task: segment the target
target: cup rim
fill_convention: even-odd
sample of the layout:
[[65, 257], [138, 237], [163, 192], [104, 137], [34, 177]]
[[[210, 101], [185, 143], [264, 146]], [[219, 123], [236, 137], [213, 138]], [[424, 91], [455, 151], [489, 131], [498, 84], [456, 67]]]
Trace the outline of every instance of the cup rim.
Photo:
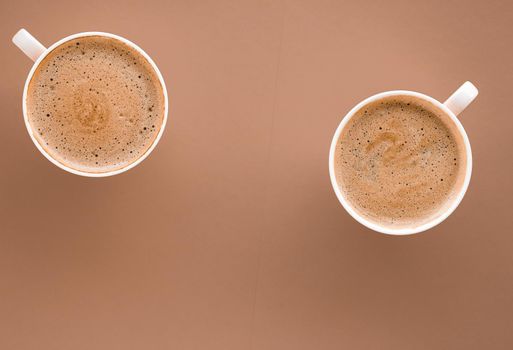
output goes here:
[[[57, 41], [47, 48], [37, 59], [34, 63], [28, 75], [24, 86], [22, 108], [25, 125], [32, 141], [41, 153], [51, 162], [58, 167], [73, 174], [88, 177], [106, 177], [116, 175], [127, 171], [141, 163], [154, 149], [160, 140], [164, 131], [168, 119], [169, 103], [167, 91], [163, 77], [156, 64], [147, 53], [136, 44], [125, 38], [111, 33], [95, 31], [89, 31], [73, 34], [65, 37]], [[96, 173], [78, 170], [60, 162], [52, 157], [40, 144], [35, 137], [33, 129], [28, 120], [27, 105], [27, 98], [28, 88], [35, 72], [46, 56], [56, 48], [66, 42], [79, 38], [87, 37], [90, 36], [100, 36], [119, 40], [134, 49], [146, 59], [156, 74], [160, 83], [164, 97], [164, 114], [162, 123], [159, 131], [151, 146], [135, 161], [122, 168], [107, 172]]]
[[[408, 235], [422, 232], [434, 227], [444, 221], [458, 206], [461, 202], [469, 186], [472, 170], [472, 156], [470, 144], [468, 137], [461, 123], [453, 112], [447, 106], [435, 99], [422, 93], [406, 90], [393, 90], [375, 94], [361, 101], [348, 112], [339, 124], [336, 130], [331, 143], [329, 155], [329, 171], [331, 183], [335, 193], [339, 201], [347, 212], [357, 221], [368, 228], [381, 233], [392, 235]], [[400, 228], [392, 228], [383, 226], [370, 221], [365, 218], [357, 212], [345, 198], [340, 189], [336, 180], [334, 164], [336, 146], [342, 131], [349, 121], [362, 107], [382, 98], [392, 96], [412, 96], [426, 101], [433, 104], [445, 113], [453, 121], [464, 141], [466, 156], [466, 170], [463, 185], [447, 209], [442, 214], [423, 224], [414, 227]]]

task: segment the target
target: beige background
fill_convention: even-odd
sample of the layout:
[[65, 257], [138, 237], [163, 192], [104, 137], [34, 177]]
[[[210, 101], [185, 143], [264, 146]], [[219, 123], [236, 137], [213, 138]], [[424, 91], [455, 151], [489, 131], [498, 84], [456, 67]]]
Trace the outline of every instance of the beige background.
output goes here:
[[[513, 119], [511, 112], [513, 65], [513, 3], [509, 1], [304, 1], [57, 1], [53, 2], [20, 0], [0, 2], [1, 91], [0, 146], [0, 349], [186, 349], [513, 349], [513, 161]], [[21, 93], [31, 63], [9, 40], [20, 27], [25, 27], [47, 45], [69, 34], [89, 30], [110, 31], [135, 41], [155, 59], [167, 81], [171, 102], [170, 124], [160, 144], [146, 161], [124, 175], [103, 179], [89, 179], [67, 174], [47, 161], [32, 144], [22, 120]], [[384, 90], [410, 88], [443, 100], [465, 80], [471, 80], [481, 89], [479, 98], [461, 117], [472, 144], [475, 163], [470, 189], [458, 210], [440, 226], [417, 236], [395, 237], [374, 233], [357, 224], [340, 206], [330, 187], [327, 162], [330, 139], [342, 116], [361, 99]]]

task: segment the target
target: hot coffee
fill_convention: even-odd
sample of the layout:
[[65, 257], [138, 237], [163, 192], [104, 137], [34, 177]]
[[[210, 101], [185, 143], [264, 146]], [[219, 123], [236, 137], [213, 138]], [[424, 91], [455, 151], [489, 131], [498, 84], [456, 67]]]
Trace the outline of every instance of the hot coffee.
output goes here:
[[26, 97], [27, 115], [37, 141], [52, 158], [67, 166], [80, 171], [92, 173], [104, 173], [124, 168], [139, 159], [153, 144], [162, 126], [165, 110], [165, 101], [163, 88], [155, 71], [145, 57], [134, 48], [117, 39], [100, 36], [87, 36], [65, 42], [50, 52], [39, 65], [29, 84]]
[[390, 96], [366, 105], [356, 112], [342, 131], [336, 145], [335, 156], [335, 176], [340, 189], [352, 207], [363, 217], [380, 225], [394, 227], [414, 226], [430, 220], [443, 211], [462, 184], [464, 179], [466, 162], [464, 142], [456, 130], [456, 127], [444, 113], [425, 101], [409, 96]]

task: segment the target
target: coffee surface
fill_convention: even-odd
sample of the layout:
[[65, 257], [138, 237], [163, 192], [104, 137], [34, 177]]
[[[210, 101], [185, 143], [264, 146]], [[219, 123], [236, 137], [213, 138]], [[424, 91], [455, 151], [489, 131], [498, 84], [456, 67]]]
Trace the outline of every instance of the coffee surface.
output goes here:
[[338, 141], [335, 156], [335, 172], [339, 187], [355, 210], [368, 219], [385, 226], [401, 226], [421, 223], [430, 219], [442, 209], [454, 192], [455, 187], [464, 172], [464, 163], [463, 148], [450, 127], [441, 119], [441, 113], [417, 103], [415, 99], [395, 97], [381, 100], [365, 106], [357, 112], [344, 128]]
[[140, 158], [152, 144], [157, 136], [163, 123], [165, 103], [163, 90], [157, 75], [148, 61], [138, 52], [120, 40], [99, 36], [81, 37], [64, 43], [48, 54], [40, 64], [29, 84], [26, 103], [29, 121], [37, 141], [58, 162], [81, 171], [98, 173], [107, 172], [123, 168]]

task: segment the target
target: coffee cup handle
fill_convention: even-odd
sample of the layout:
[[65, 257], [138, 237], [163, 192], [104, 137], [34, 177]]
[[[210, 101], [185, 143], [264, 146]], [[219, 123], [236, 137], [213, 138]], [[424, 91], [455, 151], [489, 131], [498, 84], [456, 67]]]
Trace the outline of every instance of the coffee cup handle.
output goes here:
[[467, 108], [473, 100], [477, 97], [478, 93], [478, 89], [469, 81], [467, 81], [458, 88], [443, 104], [452, 111], [456, 116], [460, 114], [463, 110]]
[[46, 51], [46, 47], [45, 47], [34, 37], [30, 33], [24, 29], [20, 29], [12, 38], [12, 42], [24, 53], [33, 61], [35, 61]]

